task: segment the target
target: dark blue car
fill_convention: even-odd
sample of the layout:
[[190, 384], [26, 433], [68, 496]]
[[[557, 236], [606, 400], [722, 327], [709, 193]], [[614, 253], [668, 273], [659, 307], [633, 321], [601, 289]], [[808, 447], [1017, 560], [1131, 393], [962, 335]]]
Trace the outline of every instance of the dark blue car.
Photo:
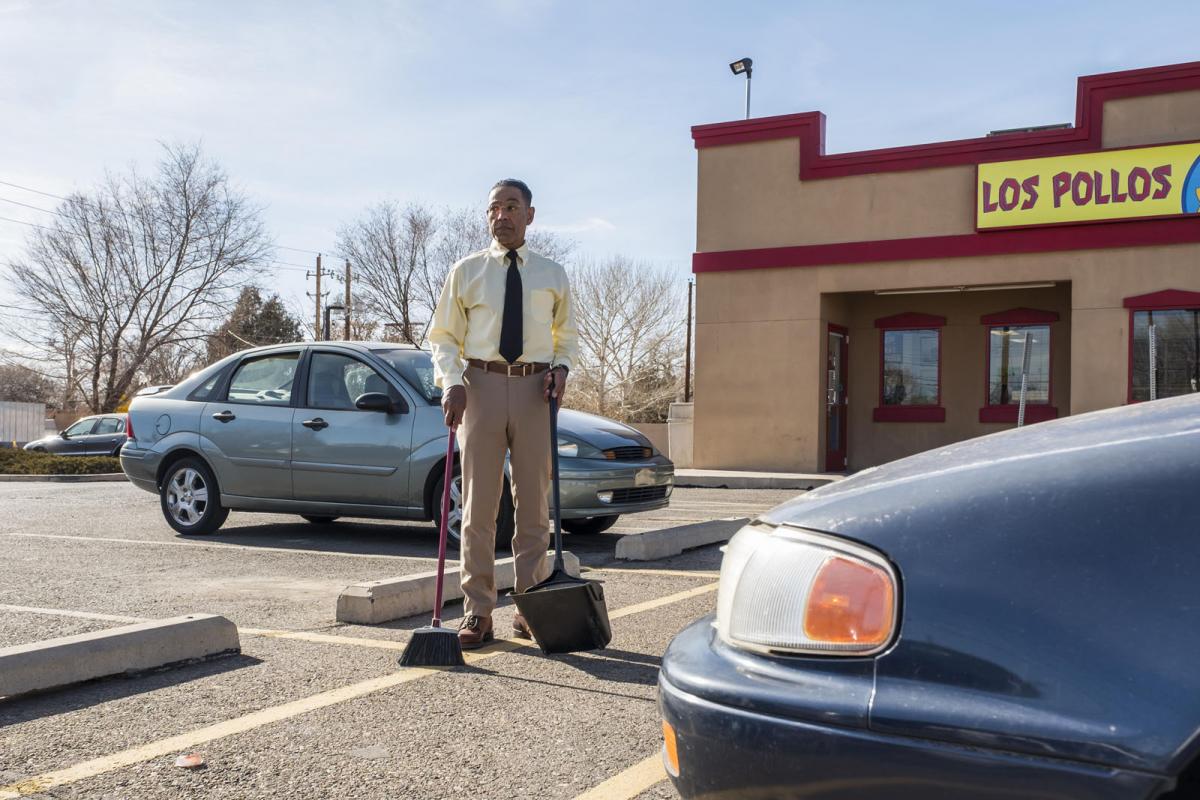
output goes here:
[[684, 798], [1149, 798], [1200, 797], [1200, 397], [1194, 395], [1066, 418], [953, 445], [863, 472], [783, 505], [752, 522], [730, 542], [723, 561], [717, 614], [680, 632], [664, 657], [659, 683], [668, 772]]

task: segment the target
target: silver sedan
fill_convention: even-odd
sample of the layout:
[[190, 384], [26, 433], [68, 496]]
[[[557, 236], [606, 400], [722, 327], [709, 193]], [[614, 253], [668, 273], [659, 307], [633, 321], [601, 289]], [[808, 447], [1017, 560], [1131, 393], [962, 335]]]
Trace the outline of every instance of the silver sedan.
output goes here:
[[[232, 510], [297, 514], [318, 525], [349, 517], [435, 521], [440, 511], [447, 434], [428, 352], [394, 343], [318, 342], [279, 345], [242, 351], [200, 371], [174, 386], [137, 395], [129, 409], [128, 441], [120, 452], [122, 469], [133, 484], [159, 495], [164, 518], [177, 532], [192, 535], [214, 533]], [[563, 528], [569, 532], [596, 533], [611, 527], [620, 515], [666, 507], [673, 487], [674, 467], [639, 431], [605, 418], [564, 409], [558, 423]], [[497, 543], [503, 544], [513, 533], [513, 507], [507, 479], [498, 519]], [[456, 464], [451, 496], [450, 539], [457, 544], [461, 516], [461, 487]]]

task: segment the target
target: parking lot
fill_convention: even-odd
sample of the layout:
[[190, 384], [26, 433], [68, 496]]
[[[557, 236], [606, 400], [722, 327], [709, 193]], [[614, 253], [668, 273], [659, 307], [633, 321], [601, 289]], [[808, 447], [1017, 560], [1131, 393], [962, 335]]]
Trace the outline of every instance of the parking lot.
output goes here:
[[[659, 658], [675, 632], [713, 609], [720, 554], [715, 545], [649, 563], [617, 562], [614, 545], [623, 534], [725, 518], [751, 516], [796, 494], [791, 491], [678, 489], [665, 510], [624, 518], [608, 533], [564, 539], [590, 574], [604, 581], [615, 638], [603, 652], [551, 657], [510, 636], [511, 605], [496, 610], [497, 643], [468, 656], [467, 667], [452, 671], [398, 669], [395, 663], [411, 630], [429, 622], [425, 615], [376, 626], [341, 624], [334, 617], [337, 594], [349, 584], [432, 570], [437, 531], [432, 525], [353, 521], [318, 527], [291, 516], [233, 513], [219, 534], [202, 539], [179, 538], [162, 520], [156, 498], [124, 483], [0, 483], [0, 562], [6, 579], [0, 586], [0, 648], [188, 613], [222, 614], [239, 625], [242, 654], [184, 667], [0, 701], [0, 797], [473, 797], [618, 798], [674, 796], [658, 757], [661, 738], [654, 694]], [[204, 757], [207, 767], [192, 772], [172, 765], [177, 754], [195, 751]], [[462, 606], [451, 604], [445, 616], [459, 617]]]

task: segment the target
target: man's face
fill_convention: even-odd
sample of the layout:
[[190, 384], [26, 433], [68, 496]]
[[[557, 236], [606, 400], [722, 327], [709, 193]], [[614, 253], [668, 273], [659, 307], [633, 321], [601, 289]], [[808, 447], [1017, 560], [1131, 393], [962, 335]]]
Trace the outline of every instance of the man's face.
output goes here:
[[535, 209], [526, 204], [520, 191], [516, 187], [499, 186], [490, 193], [487, 214], [489, 229], [494, 239], [501, 245], [510, 249], [514, 249], [524, 244], [526, 227], [533, 222]]

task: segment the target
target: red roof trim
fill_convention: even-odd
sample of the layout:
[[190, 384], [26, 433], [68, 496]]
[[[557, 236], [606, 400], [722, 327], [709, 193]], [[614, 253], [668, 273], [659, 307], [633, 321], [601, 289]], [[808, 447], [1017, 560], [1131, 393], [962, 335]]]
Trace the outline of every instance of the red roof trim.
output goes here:
[[1059, 321], [1060, 316], [1057, 312], [1038, 310], [1026, 308], [1015, 308], [1009, 310], [981, 316], [981, 324], [994, 326], [999, 325], [1020, 325], [1047, 324]]
[[946, 323], [946, 317], [914, 312], [907, 312], [876, 319], [874, 324], [877, 329], [913, 329], [936, 328], [944, 327]]
[[1012, 134], [829, 155], [825, 154], [825, 116], [818, 111], [740, 121], [693, 126], [692, 136], [697, 149], [753, 141], [798, 138], [800, 147], [800, 180], [810, 180], [850, 175], [909, 170], [1070, 154], [1100, 150], [1104, 103], [1110, 100], [1200, 89], [1200, 61], [1180, 64], [1079, 77], [1077, 85], [1076, 116], [1073, 128]]
[[1125, 298], [1123, 304], [1125, 308], [1140, 310], [1152, 310], [1200, 307], [1200, 292], [1171, 289]]
[[791, 267], [808, 267], [893, 261], [937, 259], [1194, 243], [1200, 242], [1200, 216], [1146, 220], [1130, 220], [1110, 223], [1018, 229], [967, 234], [699, 253], [693, 254], [693, 273]]

